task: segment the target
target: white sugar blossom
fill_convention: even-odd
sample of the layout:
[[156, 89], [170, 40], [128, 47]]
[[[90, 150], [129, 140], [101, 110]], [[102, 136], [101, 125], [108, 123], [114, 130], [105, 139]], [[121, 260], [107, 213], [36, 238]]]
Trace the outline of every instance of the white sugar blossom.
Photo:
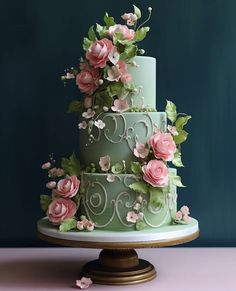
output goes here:
[[90, 108], [88, 109], [86, 109], [88, 110], [84, 112], [83, 111], [82, 116], [87, 119], [91, 118], [95, 115], [95, 111]]
[[87, 128], [87, 124], [86, 121], [82, 121], [82, 122], [78, 124], [78, 128], [81, 129], [86, 129]]
[[98, 120], [94, 122], [94, 124], [97, 128], [102, 129], [104, 128], [106, 124], [101, 120]]
[[108, 174], [106, 180], [111, 183], [115, 181], [115, 176], [114, 175]]

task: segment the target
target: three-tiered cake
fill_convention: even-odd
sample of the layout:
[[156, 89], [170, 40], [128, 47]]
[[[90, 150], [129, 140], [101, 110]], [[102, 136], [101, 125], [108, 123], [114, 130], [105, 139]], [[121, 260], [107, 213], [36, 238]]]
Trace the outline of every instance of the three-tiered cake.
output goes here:
[[[138, 43], [146, 37], [149, 27], [138, 24], [141, 15], [140, 10], [134, 5], [134, 13], [125, 13], [122, 17], [127, 25], [116, 24], [113, 18], [106, 13], [104, 17], [105, 26], [97, 24], [95, 29], [92, 25], [88, 32], [88, 37], [84, 38], [83, 47], [85, 51], [85, 58], [81, 59], [78, 69], [72, 66], [62, 78], [65, 82], [69, 79], [75, 79], [77, 87], [84, 95], [82, 100], [71, 101], [69, 112], [79, 112], [79, 150], [80, 162], [74, 155], [62, 159], [61, 167], [55, 167], [53, 156], [42, 168], [47, 169], [50, 180], [46, 186], [52, 191], [51, 195], [41, 195], [41, 204], [52, 224], [59, 225], [60, 231], [74, 230], [79, 231], [84, 230], [91, 231], [95, 228], [116, 231], [127, 231], [140, 230], [146, 228], [157, 228], [172, 224], [187, 224], [190, 220], [188, 207], [184, 206], [177, 212], [177, 193], [176, 188], [183, 186], [175, 168], [182, 166], [180, 145], [187, 139], [187, 132], [183, 129], [191, 116], [177, 113], [174, 103], [167, 101], [165, 112], [156, 112], [156, 62], [155, 58], [143, 56], [136, 56], [144, 54], [144, 50], [138, 48]], [[148, 19], [152, 16], [150, 8]]]

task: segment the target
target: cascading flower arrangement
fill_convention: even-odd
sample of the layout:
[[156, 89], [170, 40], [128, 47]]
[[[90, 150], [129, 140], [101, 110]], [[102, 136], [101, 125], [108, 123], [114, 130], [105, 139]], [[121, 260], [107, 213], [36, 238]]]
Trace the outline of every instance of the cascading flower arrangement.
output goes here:
[[[151, 17], [152, 7], [148, 8], [149, 14], [146, 20], [138, 26], [138, 23], [141, 17], [141, 11], [137, 6], [133, 5], [134, 9], [134, 13], [124, 13], [121, 17], [126, 24], [117, 24], [114, 19], [106, 13], [103, 19], [105, 24], [103, 26], [97, 23], [96, 26], [91, 26], [88, 31], [88, 36], [84, 38], [83, 44], [83, 48], [85, 52], [85, 57], [81, 58], [79, 66], [68, 69], [62, 80], [66, 83], [68, 79], [74, 79], [78, 88], [83, 95], [83, 100], [73, 100], [69, 106], [68, 112], [82, 112], [82, 117], [85, 119], [79, 123], [79, 129], [86, 129], [90, 132], [94, 125], [102, 129], [106, 124], [101, 124], [101, 120], [96, 118], [99, 113], [109, 111], [118, 112], [122, 112], [133, 109], [132, 99], [134, 99], [140, 89], [135, 86], [131, 74], [128, 73], [127, 66], [139, 66], [133, 59], [138, 54], [142, 55], [146, 52], [138, 47], [138, 43], [145, 38], [150, 28], [144, 25]], [[127, 101], [127, 96], [132, 96], [131, 103]]]

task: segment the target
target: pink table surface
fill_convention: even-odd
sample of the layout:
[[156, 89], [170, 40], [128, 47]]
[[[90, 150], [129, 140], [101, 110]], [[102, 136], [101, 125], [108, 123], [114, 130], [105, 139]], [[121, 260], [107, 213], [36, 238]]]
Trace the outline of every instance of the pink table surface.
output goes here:
[[[206, 291], [210, 290], [219, 291], [236, 291], [236, 248], [162, 248], [160, 249], [144, 249], [138, 250], [139, 257], [150, 261], [155, 266], [158, 273], [158, 277], [152, 281], [136, 285], [116, 286], [100, 285], [94, 284], [87, 290], [120, 290], [124, 291], [133, 290], [137, 291], [141, 290], [158, 291], [193, 291], [197, 290]], [[19, 291], [36, 290], [81, 290], [74, 286], [75, 280], [79, 278], [79, 272], [82, 266], [87, 262], [97, 258], [100, 250], [86, 249], [64, 248], [2, 248], [0, 251], [0, 291], [15, 290]]]

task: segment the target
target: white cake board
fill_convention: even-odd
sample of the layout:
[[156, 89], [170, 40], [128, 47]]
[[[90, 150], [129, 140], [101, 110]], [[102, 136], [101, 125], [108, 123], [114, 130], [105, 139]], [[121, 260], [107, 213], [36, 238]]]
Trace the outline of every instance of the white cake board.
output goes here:
[[91, 232], [85, 231], [78, 231], [60, 232], [57, 226], [53, 226], [48, 220], [47, 218], [42, 218], [44, 219], [39, 220], [37, 225], [39, 233], [49, 237], [52, 237], [60, 240], [64, 240], [85, 242], [104, 243], [104, 242], [111, 243], [130, 243], [155, 242], [168, 240], [168, 241], [181, 239], [185, 237], [188, 237], [193, 235], [199, 231], [199, 227], [197, 219], [191, 218], [189, 224], [177, 224], [165, 226], [158, 228], [146, 229], [138, 231], [112, 231], [98, 230], [96, 229]]

